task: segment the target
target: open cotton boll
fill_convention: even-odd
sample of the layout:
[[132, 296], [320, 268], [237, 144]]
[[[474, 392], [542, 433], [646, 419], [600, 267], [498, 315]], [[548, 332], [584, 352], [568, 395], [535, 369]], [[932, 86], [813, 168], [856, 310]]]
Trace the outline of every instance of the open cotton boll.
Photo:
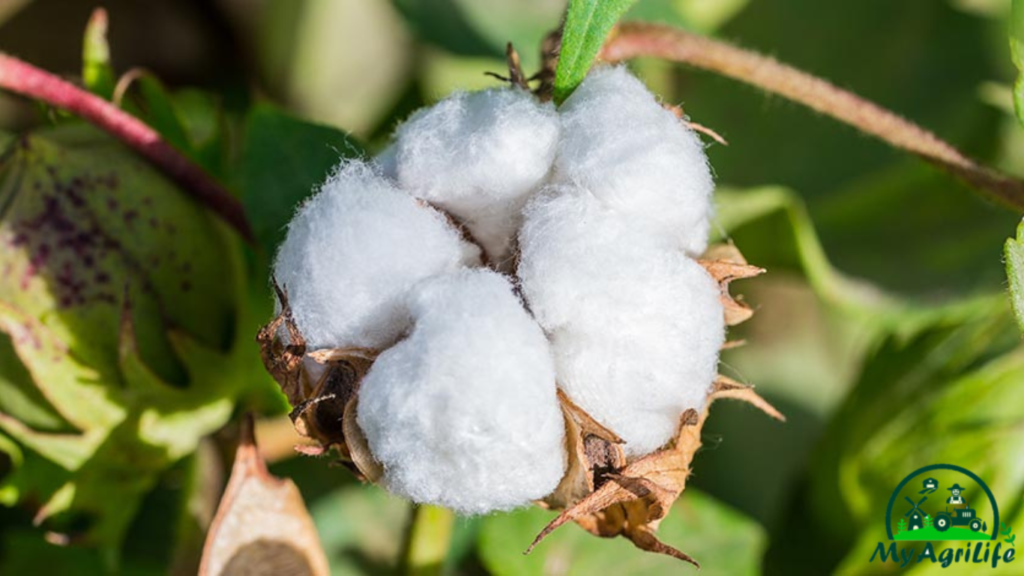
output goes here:
[[501, 88], [469, 93], [456, 93], [434, 105], [417, 112], [397, 129], [393, 150], [382, 155], [383, 164], [393, 164], [397, 179], [402, 189], [447, 211], [461, 220], [484, 248], [491, 261], [497, 263], [506, 258], [519, 221], [518, 214], [529, 195], [546, 179], [555, 156], [559, 132], [559, 117], [551, 103], [540, 103], [530, 92], [517, 88]]
[[696, 134], [660, 105], [647, 88], [624, 67], [602, 67], [594, 69], [561, 107], [562, 131], [554, 173], [554, 181], [576, 184], [589, 190], [605, 203], [655, 233], [664, 235], [692, 255], [698, 255], [706, 249], [712, 209], [713, 181], [702, 143]]
[[287, 236], [278, 253], [274, 268], [277, 281], [288, 290], [293, 317], [311, 348], [350, 346], [378, 348], [390, 345], [410, 325], [403, 299], [407, 290], [425, 277], [479, 263], [479, 249], [465, 242], [442, 214], [418, 203], [363, 162], [348, 162], [340, 165], [315, 195], [300, 208], [289, 225]]
[[671, 438], [681, 415], [687, 408], [702, 409], [708, 389], [716, 376], [719, 350], [724, 340], [724, 315], [718, 285], [705, 269], [681, 252], [656, 241], [586, 191], [572, 186], [551, 186], [535, 197], [527, 208], [520, 238], [519, 272], [523, 293], [540, 325], [551, 334], [560, 387], [585, 411], [625, 439], [627, 454], [635, 456], [652, 452]]
[[436, 276], [417, 285], [407, 299], [415, 325], [408, 337], [380, 355], [360, 385], [356, 419], [375, 458], [384, 466], [383, 483], [389, 490], [417, 502], [441, 505], [469, 515], [511, 509], [547, 495], [555, 489], [565, 470], [564, 423], [556, 393], [554, 367], [545, 335], [523, 308], [506, 277], [490, 271], [477, 269]]

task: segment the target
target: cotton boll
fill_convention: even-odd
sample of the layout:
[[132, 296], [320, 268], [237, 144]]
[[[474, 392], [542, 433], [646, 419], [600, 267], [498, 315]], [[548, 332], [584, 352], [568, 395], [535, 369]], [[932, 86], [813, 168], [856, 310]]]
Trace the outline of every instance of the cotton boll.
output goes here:
[[658, 103], [644, 85], [623, 67], [595, 68], [561, 107], [562, 133], [554, 174], [555, 181], [575, 184], [589, 190], [606, 204], [655, 234], [661, 234], [692, 255], [699, 255], [706, 248], [712, 210], [713, 181], [701, 141], [698, 136]]
[[505, 277], [479, 268], [437, 276], [420, 283], [410, 292], [408, 303], [415, 325], [408, 337], [380, 355], [359, 387], [357, 421], [375, 458], [384, 466], [383, 484], [393, 492], [417, 502], [445, 506], [465, 514], [477, 514], [514, 508], [549, 494], [557, 486], [565, 469], [564, 424], [556, 393], [554, 368], [546, 336], [523, 308]]
[[716, 374], [719, 349], [724, 340], [724, 325], [719, 286], [698, 263], [641, 230], [585, 190], [569, 186], [552, 186], [529, 203], [520, 235], [519, 271], [523, 293], [540, 325], [551, 335], [560, 387], [584, 410], [626, 440], [626, 453], [635, 456], [652, 452], [670, 439], [683, 412], [689, 408], [700, 410]]
[[559, 132], [559, 118], [552, 104], [540, 102], [527, 91], [515, 87], [468, 93], [457, 93], [431, 107], [420, 110], [398, 128], [393, 150], [384, 156], [385, 162], [393, 162], [400, 188], [449, 212], [462, 221], [485, 250], [492, 263], [500, 263], [508, 258], [512, 240], [519, 223], [518, 215], [527, 198], [547, 177], [555, 155]]
[[418, 204], [416, 200], [401, 192], [369, 166], [359, 161], [341, 164], [315, 195], [300, 208], [290, 224], [286, 238], [279, 251], [274, 268], [277, 281], [288, 289], [293, 315], [300, 330], [312, 348], [351, 346], [377, 348], [389, 345], [409, 327], [409, 318], [403, 300], [405, 292], [419, 281], [429, 276], [479, 262], [479, 250], [465, 242], [441, 213]]

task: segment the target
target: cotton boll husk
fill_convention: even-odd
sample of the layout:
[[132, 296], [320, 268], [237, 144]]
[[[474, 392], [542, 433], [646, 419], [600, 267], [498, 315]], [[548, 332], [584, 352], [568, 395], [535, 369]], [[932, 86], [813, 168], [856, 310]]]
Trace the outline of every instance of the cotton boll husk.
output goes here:
[[557, 398], [553, 363], [546, 336], [524, 309], [504, 276], [477, 268], [438, 276], [420, 283], [409, 293], [408, 304], [415, 324], [409, 336], [379, 356], [359, 387], [357, 419], [373, 455], [384, 467], [383, 483], [390, 491], [418, 502], [445, 506], [465, 514], [479, 514], [522, 506], [553, 492], [565, 470], [564, 422]]
[[442, 214], [420, 203], [399, 190], [370, 166], [361, 162], [348, 162], [340, 165], [312, 198], [299, 209], [289, 225], [287, 236], [278, 253], [274, 268], [276, 280], [288, 290], [292, 312], [298, 327], [312, 349], [347, 346], [378, 348], [390, 345], [408, 328], [410, 321], [403, 299], [408, 289], [425, 277], [479, 263], [479, 249], [465, 242]]
[[420, 110], [397, 129], [393, 149], [382, 156], [384, 165], [393, 164], [396, 177], [402, 189], [447, 211], [462, 221], [484, 249], [492, 263], [501, 263], [508, 258], [512, 240], [519, 223], [519, 213], [528, 196], [547, 178], [556, 152], [559, 132], [559, 117], [551, 103], [540, 103], [530, 92], [517, 88], [501, 88], [469, 93], [456, 93], [431, 107]]
[[702, 143], [696, 134], [660, 105], [646, 87], [624, 67], [602, 67], [594, 69], [561, 108], [562, 132], [554, 172], [554, 182], [573, 183], [589, 190], [606, 204], [656, 233], [663, 235], [694, 257], [706, 250], [712, 209], [713, 180]]
[[699, 264], [635, 227], [586, 191], [575, 187], [551, 186], [529, 203], [521, 233], [519, 271], [523, 293], [540, 325], [550, 333], [560, 387], [585, 411], [625, 439], [627, 455], [638, 456], [653, 451], [670, 439], [687, 407], [702, 410], [707, 392], [717, 373], [718, 352], [724, 340], [724, 318], [718, 285]]

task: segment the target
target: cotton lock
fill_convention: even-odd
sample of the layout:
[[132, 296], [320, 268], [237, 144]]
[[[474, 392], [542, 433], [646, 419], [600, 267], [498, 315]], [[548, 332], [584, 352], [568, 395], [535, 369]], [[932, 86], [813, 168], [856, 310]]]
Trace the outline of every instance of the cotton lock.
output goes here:
[[518, 88], [502, 88], [469, 93], [459, 92], [430, 107], [418, 111], [398, 127], [392, 147], [381, 156], [380, 163], [386, 172], [391, 172], [402, 189], [447, 211], [465, 224], [496, 269], [508, 269], [511, 263], [512, 246], [520, 220], [520, 212], [526, 200], [546, 179], [555, 156], [559, 135], [559, 118], [552, 104], [539, 102], [531, 93]]
[[409, 327], [409, 315], [403, 304], [404, 293], [417, 282], [435, 274], [479, 263], [479, 250], [463, 240], [442, 214], [418, 203], [365, 163], [347, 162], [340, 165], [314, 196], [301, 207], [290, 224], [286, 238], [277, 255], [274, 270], [277, 281], [288, 290], [296, 323], [312, 348], [355, 346], [373, 348], [388, 347]]
[[555, 374], [549, 346], [543, 332], [523, 309], [507, 278], [487, 270], [467, 270], [431, 278], [415, 286], [406, 300], [415, 325], [408, 337], [379, 356], [360, 386], [357, 422], [366, 436], [371, 452], [384, 468], [383, 484], [391, 491], [417, 502], [441, 505], [469, 515], [520, 507], [553, 491], [565, 471], [564, 428], [554, 385]]
[[712, 212], [711, 197], [714, 185], [703, 146], [697, 134], [662, 106], [640, 81], [622, 66], [596, 68], [560, 108], [562, 129], [553, 176], [554, 182], [572, 184], [585, 189], [631, 222], [665, 239], [692, 256], [698, 256], [706, 249]]
[[624, 448], [628, 455], [637, 456], [653, 452], [673, 437], [685, 409], [701, 410], [717, 371], [718, 352], [725, 339], [719, 286], [702, 267], [679, 250], [664, 249], [655, 238], [635, 227], [587, 191], [570, 185], [548, 188], [528, 206], [520, 238], [522, 250], [519, 271], [523, 291], [536, 318], [551, 336], [560, 387], [583, 409], [626, 441]]

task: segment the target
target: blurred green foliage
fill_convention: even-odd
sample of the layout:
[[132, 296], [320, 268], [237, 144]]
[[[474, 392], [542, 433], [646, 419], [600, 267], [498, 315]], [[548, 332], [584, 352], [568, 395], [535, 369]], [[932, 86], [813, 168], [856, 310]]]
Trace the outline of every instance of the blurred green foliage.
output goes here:
[[[98, 315], [102, 329], [83, 332], [84, 319], [52, 310], [54, 289], [24, 294], [6, 276], [0, 291], [0, 540], [0, 573], [25, 573], [43, 564], [56, 573], [193, 573], [230, 439], [203, 439], [245, 408], [277, 416], [288, 409], [256, 358], [251, 336], [272, 311], [265, 271], [293, 211], [341, 158], [372, 154], [411, 111], [452, 91], [497, 85], [484, 71], [504, 72], [504, 43], [514, 42], [529, 76], [539, 66], [539, 43], [560, 20], [566, 0], [359, 0], [267, 0], [254, 8], [244, 2], [157, 2], [142, 12], [129, 1], [109, 3], [111, 45], [94, 26], [87, 35], [51, 34], [64, 18], [83, 29], [80, 4], [39, 0], [0, 14], [0, 50], [55, 56], [42, 66], [81, 76], [88, 89], [112, 98], [117, 75], [143, 65], [117, 93], [122, 107], [142, 119], [239, 195], [257, 232], [258, 246], [245, 247], [171, 185], [119, 145], [65, 115], [0, 98], [0, 215], [36, 214], [44, 197], [34, 190], [115, 168], [124, 202], [157, 202], [160, 210], [139, 205], [187, 231], [171, 239], [117, 227], [98, 196], [75, 208], [109, 225], [131, 249], [196, 254], [195, 288], [187, 295], [169, 292], [169, 257], [136, 275], [111, 262], [131, 297], [131, 324], [122, 323], [122, 292]], [[682, 104], [690, 118], [723, 134], [731, 145], [708, 147], [719, 183], [717, 237], [735, 242], [751, 262], [768, 268], [770, 274], [735, 285], [760, 312], [729, 336], [749, 343], [723, 356], [723, 370], [757, 388], [789, 416], [782, 426], [741, 405], [716, 403], [688, 490], [661, 527], [661, 538], [696, 557], [710, 574], [877, 573], [866, 558], [885, 534], [884, 507], [899, 479], [918, 467], [944, 460], [970, 468], [993, 487], [1004, 521], [1019, 530], [1024, 517], [1024, 397], [1024, 357], [1005, 290], [1004, 246], [1013, 298], [1020, 299], [1024, 250], [1013, 236], [1020, 217], [986, 204], [947, 175], [798, 107], [705, 73], [641, 59], [633, 67], [668, 103]], [[836, 4], [807, 0], [638, 0], [625, 18], [659, 21], [734, 40], [845, 86], [920, 123], [984, 162], [1022, 175], [1024, 139], [1018, 118], [1021, 2], [1014, 0], [866, 0]], [[689, 568], [565, 526], [525, 558], [520, 553], [553, 513], [535, 509], [457, 522], [445, 574], [676, 573]], [[397, 572], [409, 506], [319, 460], [288, 458], [274, 465], [273, 473], [294, 478], [306, 498], [336, 575]], [[192, 63], [193, 73], [169, 66], [153, 47], [169, 34], [187, 38], [181, 46], [212, 46], [204, 56], [180, 51], [171, 60]], [[44, 355], [63, 345], [74, 351], [55, 377]], [[48, 544], [47, 532], [81, 538], [100, 548]], [[31, 351], [17, 334], [43, 324], [41, 348]], [[84, 69], [64, 69], [69, 54], [82, 55]], [[227, 59], [234, 64], [210, 70], [200, 63]], [[152, 278], [156, 290], [144, 290], [140, 278]], [[0, 264], [25, 256], [6, 251]]]

